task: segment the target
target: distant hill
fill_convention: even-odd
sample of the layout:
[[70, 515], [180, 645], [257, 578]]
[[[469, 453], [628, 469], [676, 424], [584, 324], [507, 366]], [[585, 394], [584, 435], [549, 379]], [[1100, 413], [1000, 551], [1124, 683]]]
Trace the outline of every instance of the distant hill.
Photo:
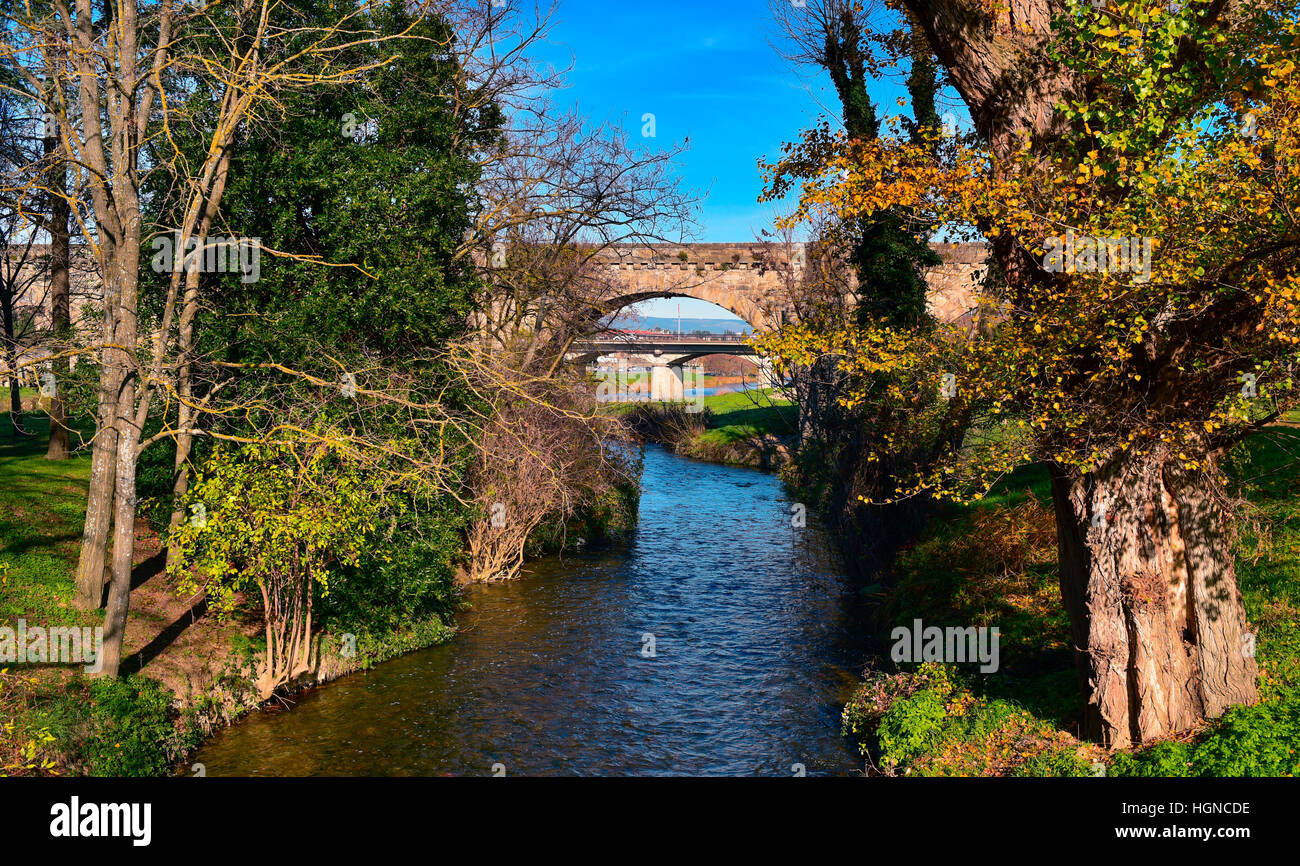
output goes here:
[[[740, 319], [708, 318], [695, 318], [681, 317], [680, 322], [681, 333], [686, 334], [695, 331], [702, 331], [721, 334], [727, 332], [748, 334], [752, 332], [752, 327]], [[678, 328], [678, 319], [674, 316], [643, 316], [634, 318], [626, 317], [616, 318], [611, 325], [616, 328], [639, 329], [661, 328], [675, 333]]]

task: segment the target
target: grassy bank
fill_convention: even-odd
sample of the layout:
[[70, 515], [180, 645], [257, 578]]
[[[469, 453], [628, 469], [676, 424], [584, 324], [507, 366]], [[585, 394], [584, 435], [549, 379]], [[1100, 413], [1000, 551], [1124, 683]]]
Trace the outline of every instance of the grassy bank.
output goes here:
[[1260, 666], [1260, 703], [1231, 709], [1223, 717], [1182, 738], [1112, 755], [1077, 739], [1080, 700], [1066, 617], [1059, 598], [1055, 533], [1047, 477], [1040, 467], [1023, 467], [982, 502], [942, 509], [919, 541], [898, 557], [879, 609], [880, 633], [920, 617], [927, 625], [1000, 627], [1000, 669], [984, 676], [967, 666], [929, 664], [898, 669], [888, 662], [868, 674], [844, 710], [844, 725], [872, 767], [881, 772], [916, 775], [1001, 775], [1274, 776], [1300, 773], [1300, 566], [1300, 446], [1300, 431], [1278, 426], [1257, 434], [1234, 454], [1228, 468], [1249, 505], [1238, 544], [1237, 572], [1248, 616], [1256, 633], [1256, 657]]
[[[253, 668], [264, 641], [260, 617], [246, 613], [222, 620], [208, 613], [203, 599], [183, 597], [162, 570], [160, 543], [142, 520], [122, 669], [129, 675], [119, 680], [93, 679], [79, 665], [0, 664], [0, 775], [156, 775], [166, 773], [207, 734], [260, 705], [252, 684]], [[59, 463], [44, 460], [48, 421], [43, 414], [25, 418], [31, 437], [14, 437], [8, 414], [0, 414], [0, 624], [14, 626], [20, 618], [31, 626], [102, 626], [103, 611], [80, 611], [71, 604], [85, 505], [90, 459], [85, 453]], [[322, 682], [446, 640], [454, 633], [444, 616], [427, 615], [372, 629], [356, 627], [349, 640], [328, 632], [318, 635], [319, 665], [303, 686]]]
[[665, 445], [677, 453], [699, 460], [771, 470], [779, 469], [789, 458], [789, 443], [794, 423], [794, 408], [790, 401], [776, 394], [770, 389], [752, 389], [702, 397], [698, 403], [673, 404], [647, 403], [620, 404], [613, 410], [627, 413], [631, 422], [644, 438]]

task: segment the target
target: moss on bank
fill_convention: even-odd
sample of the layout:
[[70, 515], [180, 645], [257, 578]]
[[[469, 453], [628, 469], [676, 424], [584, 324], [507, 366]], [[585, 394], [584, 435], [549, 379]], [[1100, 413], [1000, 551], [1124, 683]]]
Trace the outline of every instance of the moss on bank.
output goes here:
[[1300, 447], [1300, 433], [1281, 426], [1259, 432], [1232, 455], [1227, 467], [1250, 507], [1238, 543], [1237, 573], [1248, 616], [1256, 632], [1256, 656], [1260, 666], [1260, 703], [1235, 708], [1186, 737], [1110, 754], [1075, 737], [1081, 705], [1067, 621], [1059, 597], [1055, 532], [1046, 474], [1040, 467], [1023, 467], [980, 503], [943, 507], [919, 540], [897, 558], [877, 616], [884, 635], [895, 625], [921, 618], [927, 625], [996, 626], [1000, 629], [1001, 667], [995, 675], [980, 675], [967, 666], [929, 664], [902, 670], [869, 672], [843, 711], [844, 728], [877, 772], [919, 775], [1285, 776], [1300, 773], [1300, 538], [1300, 467], [1292, 457]]

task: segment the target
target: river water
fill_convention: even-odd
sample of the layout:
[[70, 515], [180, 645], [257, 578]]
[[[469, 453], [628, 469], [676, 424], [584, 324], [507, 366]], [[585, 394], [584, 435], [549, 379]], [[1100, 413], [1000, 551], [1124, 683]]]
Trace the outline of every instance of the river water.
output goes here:
[[646, 452], [639, 525], [633, 538], [620, 546], [532, 562], [521, 580], [473, 589], [456, 638], [444, 645], [410, 654], [296, 696], [292, 709], [255, 712], [208, 741], [193, 760], [204, 764], [207, 775], [740, 775], [850, 774], [862, 765], [840, 733], [840, 710], [867, 654], [864, 610], [811, 513], [804, 528], [792, 527], [791, 506], [777, 478], [751, 470], [690, 461], [652, 445]]

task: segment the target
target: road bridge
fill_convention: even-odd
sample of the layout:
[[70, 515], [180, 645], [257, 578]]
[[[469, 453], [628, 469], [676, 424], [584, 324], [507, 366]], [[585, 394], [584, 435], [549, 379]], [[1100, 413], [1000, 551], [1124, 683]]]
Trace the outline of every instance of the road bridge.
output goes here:
[[653, 401], [680, 401], [685, 399], [685, 392], [689, 386], [686, 381], [685, 366], [691, 360], [711, 354], [724, 354], [753, 357], [759, 370], [760, 384], [773, 385], [771, 362], [757, 353], [746, 337], [732, 335], [682, 336], [665, 333], [661, 335], [609, 330], [575, 343], [566, 358], [577, 363], [588, 363], [602, 356], [625, 352], [629, 363], [648, 367], [651, 373], [647, 398]]

